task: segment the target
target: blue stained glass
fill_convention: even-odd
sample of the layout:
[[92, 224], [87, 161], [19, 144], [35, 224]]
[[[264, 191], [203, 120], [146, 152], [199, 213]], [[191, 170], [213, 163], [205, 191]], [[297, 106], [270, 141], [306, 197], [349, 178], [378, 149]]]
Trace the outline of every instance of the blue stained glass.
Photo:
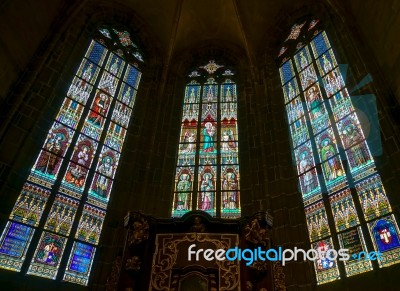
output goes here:
[[91, 46], [90, 46], [86, 55], [86, 57], [95, 63], [101, 65], [102, 62], [107, 51], [107, 49], [100, 44], [94, 41], [92, 41]]
[[9, 256], [16, 257], [20, 257], [24, 255], [27, 246], [33, 234], [34, 230], [33, 228], [18, 223], [12, 222], [8, 222], [8, 227], [3, 234], [0, 246], [0, 253]]
[[282, 67], [278, 70], [280, 70], [280, 74], [282, 83], [282, 85], [286, 83], [294, 77], [294, 72], [292, 62], [290, 59], [289, 61], [288, 61], [282, 65]]
[[237, 101], [236, 97], [236, 86], [237, 85], [233, 84], [226, 83], [221, 86], [221, 102], [235, 102]]
[[398, 232], [393, 222], [390, 218], [380, 219], [373, 223], [372, 230], [375, 242], [380, 252], [385, 252], [400, 247], [400, 243], [399, 236]]
[[135, 88], [136, 90], [138, 87], [139, 83], [141, 75], [141, 74], [136, 67], [129, 65], [127, 67], [127, 72], [126, 70], [124, 81]]
[[290, 101], [296, 96], [299, 94], [299, 91], [296, 79], [293, 79], [285, 85], [283, 87], [285, 103], [289, 102]]
[[80, 273], [87, 273], [90, 266], [95, 248], [92, 246], [77, 242], [73, 253], [72, 254], [72, 259], [69, 266], [69, 269]]
[[337, 66], [337, 63], [334, 55], [331, 49], [330, 50], [317, 59], [317, 64], [319, 71], [322, 76], [328, 73]]
[[199, 103], [200, 92], [201, 90], [201, 86], [197, 85], [189, 85], [185, 87], [187, 88], [186, 89], [184, 102], [187, 103]]
[[107, 70], [112, 74], [115, 76], [120, 77], [123, 68], [125, 64], [125, 62], [119, 57], [115, 54], [111, 53], [108, 59], [106, 66], [106, 70]]
[[210, 102], [215, 102], [217, 101], [218, 91], [218, 86], [216, 85], [214, 85], [214, 79], [210, 79], [213, 81], [208, 80], [210, 84], [205, 85], [203, 88], [203, 103]]
[[318, 57], [328, 49], [330, 48], [330, 44], [325, 33], [326, 32], [322, 32], [313, 39], [312, 42], [311, 42], [315, 58], [316, 57]]

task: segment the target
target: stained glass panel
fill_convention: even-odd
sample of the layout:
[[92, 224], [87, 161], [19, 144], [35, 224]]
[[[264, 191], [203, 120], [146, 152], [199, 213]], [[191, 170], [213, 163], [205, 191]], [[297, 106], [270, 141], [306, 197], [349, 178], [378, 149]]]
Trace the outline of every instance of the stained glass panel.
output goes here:
[[19, 272], [25, 259], [27, 250], [28, 248], [34, 232], [34, 229], [25, 225], [14, 222], [8, 221], [6, 226], [2, 234], [0, 241], [0, 268], [6, 269]]
[[335, 120], [336, 121], [338, 121], [349, 114], [354, 111], [354, 108], [351, 101], [351, 97], [349, 96], [346, 88], [341, 91], [336, 93], [335, 93], [329, 101], [332, 109]]
[[291, 60], [290, 60], [283, 64], [279, 70], [282, 84], [283, 85], [285, 84], [294, 77], [294, 72], [293, 65]]
[[316, 136], [316, 142], [319, 153], [322, 162], [338, 154], [338, 151], [335, 137], [334, 136], [332, 128], [328, 128], [327, 130]]
[[303, 47], [294, 57], [297, 69], [299, 72], [306, 68], [312, 62], [311, 57], [309, 52], [308, 47]]
[[294, 150], [295, 157], [297, 168], [298, 173], [299, 175], [305, 172], [310, 170], [311, 168], [315, 167], [315, 164], [313, 150], [311, 145], [311, 141], [307, 141], [306, 143], [299, 147]]
[[303, 91], [304, 90], [317, 81], [317, 77], [313, 64], [309, 65], [309, 66], [299, 73], [300, 80], [302, 87]]
[[375, 164], [368, 147], [367, 143], [364, 141], [346, 150], [345, 152], [348, 162], [349, 160], [350, 171], [355, 181], [359, 180], [375, 172]]
[[228, 83], [229, 81], [228, 79], [227, 83], [223, 84], [221, 87], [221, 92], [220, 101], [223, 102], [237, 102], [236, 84], [232, 83]]
[[115, 107], [112, 114], [112, 120], [122, 126], [126, 128], [128, 127], [130, 119], [132, 113], [132, 109], [131, 109], [126, 105], [117, 101], [115, 105]]
[[322, 163], [323, 174], [325, 179], [326, 186], [328, 191], [328, 193], [332, 193], [343, 188], [348, 185], [347, 179], [345, 173], [340, 157], [338, 155], [333, 157]]
[[240, 180], [239, 169], [239, 165], [222, 165], [221, 168], [221, 190], [226, 191], [236, 191], [240, 189], [240, 183], [239, 185]]
[[136, 89], [138, 89], [139, 83], [141, 78], [141, 74], [136, 67], [133, 66], [128, 64], [127, 67], [124, 77], [124, 81], [129, 85], [135, 88]]
[[[115, 77], [111, 74], [105, 71], [104, 71], [100, 80], [99, 85], [98, 83], [98, 88], [102, 90], [108, 94], [112, 96], [114, 96], [116, 92], [117, 87], [119, 80], [117, 77]], [[102, 97], [100, 100], [108, 100], [104, 97], [108, 95], [104, 94], [100, 95]], [[97, 101], [98, 100], [96, 96], [95, 101]]]
[[95, 207], [85, 204], [82, 215], [80, 219], [77, 231], [75, 237], [77, 239], [97, 245], [99, 241], [100, 235], [106, 212]]
[[294, 148], [305, 142], [305, 141], [309, 139], [309, 133], [307, 127], [306, 121], [304, 117], [301, 117], [301, 118], [294, 122], [290, 127], [291, 134], [293, 145]]
[[193, 186], [194, 172], [194, 167], [178, 167], [177, 172], [175, 178], [175, 191], [180, 193], [175, 193], [173, 209], [172, 216], [179, 217], [191, 210], [191, 206]]
[[82, 79], [80, 86], [82, 88], [86, 88], [87, 84], [89, 84], [93, 85], [100, 71], [100, 67], [89, 61], [84, 59], [81, 64], [76, 75], [80, 78]]
[[368, 223], [369, 231], [371, 235], [373, 242], [375, 250], [380, 252], [380, 260], [378, 257], [378, 263], [380, 267], [386, 267], [396, 263], [400, 262], [400, 246], [399, 229], [393, 215], [391, 215], [376, 220]]
[[35, 275], [41, 277], [52, 279], [54, 280], [56, 278], [62, 255], [64, 251], [65, 246], [67, 239], [61, 236], [46, 232], [43, 232], [28, 270], [27, 274]]
[[[180, 143], [194, 143], [196, 142], [197, 132], [197, 123], [194, 124], [187, 122], [183, 124], [182, 123], [180, 138]], [[187, 151], [190, 152], [192, 151]]]
[[188, 125], [195, 127], [197, 126], [197, 124], [199, 113], [199, 104], [185, 104], [183, 105], [182, 122], [184, 122]]
[[322, 194], [317, 172], [315, 168], [314, 168], [309, 171], [299, 176], [300, 190], [301, 190], [304, 203], [306, 205], [313, 203], [318, 200], [322, 198]]
[[336, 194], [329, 197], [329, 199], [331, 206], [335, 223], [336, 229], [339, 232], [359, 224], [359, 220], [351, 194], [350, 189], [346, 189], [341, 191]]
[[217, 166], [199, 166], [198, 183], [198, 191], [201, 192], [198, 196], [199, 196], [197, 208], [204, 211], [208, 212], [210, 215], [215, 216], [215, 200], [216, 180], [216, 176]]
[[209, 79], [207, 83], [207, 85], [203, 86], [203, 103], [212, 102], [217, 102], [218, 92], [218, 85], [216, 84], [214, 79]]
[[[195, 165], [195, 152], [190, 152], [186, 153], [179, 153], [178, 156], [178, 160], [177, 164], [178, 166]], [[186, 151], [187, 147], [186, 145], [184, 149], [181, 144], [178, 151]], [[195, 146], [193, 143], [193, 148], [195, 148]]]
[[225, 122], [226, 123], [232, 123], [236, 120], [237, 116], [237, 103], [220, 103], [221, 120]]
[[75, 283], [86, 286], [88, 285], [88, 281], [96, 249], [96, 248], [90, 245], [85, 244], [78, 242], [74, 242], [74, 243], [68, 262], [64, 275], [63, 280], [68, 282]]
[[58, 122], [54, 122], [51, 129], [49, 131], [45, 142], [42, 148], [47, 151], [59, 156], [64, 156], [66, 151], [70, 145], [71, 141], [74, 131], [71, 129]]
[[194, 84], [198, 84], [195, 82], [193, 83], [191, 83], [191, 85], [186, 86], [184, 103], [191, 103], [191, 104], [195, 103], [199, 103], [200, 99], [201, 86]]
[[118, 166], [120, 155], [119, 153], [111, 149], [106, 146], [103, 146], [99, 158], [96, 169], [96, 171], [105, 176], [112, 179], [114, 178], [115, 172]]
[[311, 41], [311, 45], [315, 58], [316, 58], [326, 51], [331, 47], [329, 41], [325, 32], [323, 32], [319, 34]]
[[102, 208], [106, 208], [109, 200], [110, 194], [112, 188], [113, 180], [110, 179], [96, 172], [94, 175], [91, 186], [90, 186], [88, 198], [88, 202], [92, 204]]
[[90, 44], [86, 54], [85, 57], [92, 61], [94, 63], [99, 65], [100, 67], [102, 64], [104, 59], [107, 52], [107, 49], [103, 46], [97, 42], [93, 41], [91, 41], [91, 44]]
[[286, 103], [292, 100], [293, 98], [299, 94], [299, 90], [298, 86], [297, 81], [296, 79], [293, 79], [282, 87], [284, 92], [284, 96], [285, 102]]
[[338, 125], [338, 130], [345, 149], [346, 149], [364, 140], [365, 138], [358, 119], [355, 113], [352, 113], [352, 114], [346, 117], [342, 120], [337, 123]]
[[231, 191], [227, 192], [223, 191], [222, 193], [221, 191], [221, 217], [224, 218], [239, 218], [240, 216], [240, 198], [239, 191]]
[[192, 205], [191, 207], [192, 201], [192, 193], [190, 192], [175, 192], [174, 195], [174, 199], [172, 213], [171, 217], [181, 217], [186, 213], [192, 210]]
[[88, 168], [91, 166], [95, 152], [97, 148], [98, 144], [97, 142], [81, 134], [80, 134], [74, 148], [74, 151], [71, 158], [71, 161], [81, 166]]
[[328, 224], [328, 219], [326, 215], [326, 210], [323, 202], [321, 201], [316, 203], [305, 208], [306, 217], [310, 239], [312, 242], [328, 236], [330, 235], [329, 225]]
[[177, 167], [177, 170], [175, 180], [175, 191], [180, 192], [189, 192], [193, 191], [194, 170], [194, 167]]
[[317, 134], [329, 127], [331, 126], [330, 120], [329, 119], [329, 115], [326, 109], [325, 104], [321, 104], [317, 107], [312, 109], [310, 113], [310, 117], [312, 129], [315, 135], [316, 134]]
[[125, 137], [126, 133], [126, 129], [115, 123], [111, 122], [107, 131], [105, 142], [106, 145], [120, 152], [121, 152]]
[[317, 66], [319, 70], [321, 76], [323, 76], [328, 73], [337, 66], [337, 63], [334, 55], [331, 49], [325, 53], [320, 57], [317, 60]]
[[305, 98], [307, 106], [307, 110], [311, 112], [311, 117], [318, 116], [320, 112], [317, 110], [323, 101], [323, 98], [321, 93], [320, 88], [318, 83], [315, 83], [314, 85], [307, 89], [304, 93]]
[[84, 108], [82, 105], [71, 99], [65, 97], [64, 101], [56, 118], [56, 120], [74, 129], [76, 129]]
[[62, 158], [52, 153], [42, 150], [39, 155], [30, 175], [29, 174], [28, 180], [37, 184], [42, 185], [48, 188], [52, 187], [57, 177], [61, 164], [63, 160]]
[[386, 195], [386, 193], [379, 175], [377, 174], [363, 181], [356, 184], [355, 186], [364, 214], [365, 219], [368, 221], [373, 219], [387, 214], [392, 211], [390, 204]]
[[77, 164], [70, 162], [68, 166], [67, 170], [63, 178], [59, 191], [70, 196], [80, 199], [84, 189], [88, 172], [88, 169], [79, 164]]
[[286, 109], [288, 116], [289, 124], [290, 124], [304, 115], [304, 111], [302, 102], [300, 96], [295, 99], [294, 99], [289, 103], [286, 105]]
[[372, 266], [371, 261], [366, 257], [368, 253], [362, 231], [360, 226], [355, 229], [349, 230], [338, 235], [340, 245], [341, 249], [348, 249], [350, 257], [349, 260], [345, 260], [344, 263], [347, 277], [373, 270]]
[[334, 253], [328, 250], [334, 250], [334, 246], [331, 238], [330, 238], [312, 244], [312, 248], [318, 252], [318, 254], [322, 254], [321, 258], [314, 261], [314, 268], [316, 273], [317, 281], [318, 285], [330, 282], [335, 280], [340, 279], [339, 270], [338, 270], [336, 258], [332, 254]]
[[86, 81], [79, 78], [75, 77], [72, 82], [70, 87], [67, 93], [67, 96], [74, 100], [83, 104], [85, 106], [88, 99], [93, 88], [93, 86], [86, 82]]
[[221, 122], [221, 130], [220, 128], [221, 136], [221, 140], [224, 141], [237, 141], [238, 139], [238, 131], [236, 119], [233, 118], [229, 120], [225, 119], [224, 118]]
[[44, 228], [62, 235], [68, 236], [71, 230], [77, 209], [79, 205], [79, 201], [59, 194], [58, 193], [47, 218]]
[[136, 97], [137, 91], [135, 90], [130, 86], [124, 83], [122, 83], [119, 91], [117, 99], [123, 103], [127, 105], [132, 108], [134, 105], [134, 104]]
[[345, 85], [339, 69], [337, 68], [329, 73], [323, 78], [325, 90], [328, 97], [330, 97], [335, 93], [342, 89]]
[[29, 183], [25, 183], [11, 213], [9, 218], [13, 220], [34, 226], [38, 226], [40, 220], [44, 210], [47, 201], [49, 197], [51, 192], [47, 189]]
[[106, 64], [105, 69], [113, 75], [119, 78], [121, 76], [125, 63], [120, 57], [115, 54], [111, 53], [108, 59]]

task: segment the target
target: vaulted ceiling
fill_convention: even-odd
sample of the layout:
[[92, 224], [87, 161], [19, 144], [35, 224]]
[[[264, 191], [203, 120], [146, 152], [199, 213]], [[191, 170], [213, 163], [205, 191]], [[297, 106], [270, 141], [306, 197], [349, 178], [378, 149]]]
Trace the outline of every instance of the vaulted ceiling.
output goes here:
[[[256, 55], [267, 47], [274, 32], [286, 33], [289, 27], [277, 27], [286, 19], [291, 17], [295, 11], [306, 11], [315, 4], [323, 2], [316, 0], [304, 0], [300, 1], [286, 0], [273, 1], [269, 0], [120, 0], [33, 0], [19, 1], [5, 0], [0, 2], [0, 72], [0, 100], [5, 97], [12, 83], [16, 80], [37, 51], [44, 39], [54, 33], [51, 28], [58, 19], [65, 19], [66, 28], [85, 7], [90, 6], [93, 13], [103, 5], [130, 13], [142, 21], [158, 43], [161, 56], [167, 63], [173, 58], [185, 51], [191, 51], [207, 43], [236, 47], [246, 55], [249, 62], [257, 63]], [[397, 25], [390, 25], [399, 21], [399, 6], [397, 0], [389, 0], [385, 4], [372, 0], [354, 0], [349, 2], [338, 0], [325, 0], [327, 6], [334, 7], [339, 15], [345, 10], [354, 15], [363, 36], [374, 51], [379, 63], [387, 70], [386, 76], [390, 82], [396, 82], [399, 75], [396, 70], [400, 54], [400, 50], [395, 50], [400, 42], [394, 40], [398, 32]], [[375, 21], [371, 21], [373, 11], [377, 12]], [[108, 11], [104, 11], [104, 17], [106, 20]], [[380, 32], [387, 31], [386, 35]]]

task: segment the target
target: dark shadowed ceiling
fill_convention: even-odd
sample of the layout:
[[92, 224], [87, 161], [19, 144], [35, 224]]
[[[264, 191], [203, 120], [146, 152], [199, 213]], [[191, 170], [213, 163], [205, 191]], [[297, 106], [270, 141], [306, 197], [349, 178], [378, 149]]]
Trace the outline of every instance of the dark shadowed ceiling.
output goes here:
[[[277, 1], [267, 0], [77, 0], [27, 0], [23, 1], [3, 0], [0, 4], [0, 71], [0, 100], [5, 97], [11, 85], [26, 67], [45, 39], [52, 36], [52, 27], [57, 20], [65, 19], [65, 30], [71, 21], [89, 5], [95, 13], [96, 7], [105, 6], [122, 10], [139, 18], [158, 43], [161, 56], [167, 63], [184, 51], [194, 51], [205, 43], [218, 44], [223, 47], [234, 46], [246, 54], [249, 62], [257, 63], [258, 53], [268, 47], [271, 35], [276, 35], [276, 31], [287, 34], [288, 24], [282, 29], [278, 26], [286, 20], [294, 21], [291, 16], [297, 11], [306, 11], [317, 3], [325, 3], [326, 7], [335, 7], [337, 14], [347, 10], [357, 23], [362, 35], [373, 49], [379, 64], [387, 70], [387, 77], [390, 82], [396, 82], [399, 75], [396, 70], [400, 59], [399, 42], [393, 40], [398, 32], [398, 26], [387, 23], [399, 23], [399, 0], [378, 1], [370, 0], [353, 0], [348, 2], [343, 0], [281, 0]], [[107, 10], [103, 15], [107, 19]], [[371, 21], [372, 14], [376, 20]], [[389, 33], [382, 34], [381, 30]]]

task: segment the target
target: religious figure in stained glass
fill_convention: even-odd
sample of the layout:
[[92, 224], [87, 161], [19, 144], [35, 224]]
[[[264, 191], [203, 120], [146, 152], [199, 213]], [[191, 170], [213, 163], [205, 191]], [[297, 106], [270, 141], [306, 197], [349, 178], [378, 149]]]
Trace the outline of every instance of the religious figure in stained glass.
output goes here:
[[108, 111], [108, 110], [110, 103], [109, 96], [108, 98], [107, 94], [103, 93], [99, 90], [97, 94], [95, 97], [93, 104], [91, 108], [92, 110], [89, 115], [88, 120], [93, 123], [93, 124], [101, 127], [103, 124], [104, 120], [104, 116]]
[[205, 126], [202, 133], [204, 142], [203, 145], [203, 152], [214, 152], [215, 148], [214, 143], [216, 132], [215, 126], [210, 122], [206, 122], [204, 126]]
[[190, 202], [189, 197], [189, 193], [191, 190], [191, 186], [190, 175], [186, 173], [182, 173], [179, 178], [179, 181], [177, 185], [177, 191], [180, 191], [177, 194], [176, 210], [188, 210], [190, 206], [187, 204]]
[[201, 207], [200, 205], [201, 210], [205, 211], [207, 210], [211, 210], [213, 206], [213, 191], [215, 191], [213, 177], [211, 173], [209, 172], [205, 172], [202, 176], [202, 180], [200, 185], [201, 195]]

